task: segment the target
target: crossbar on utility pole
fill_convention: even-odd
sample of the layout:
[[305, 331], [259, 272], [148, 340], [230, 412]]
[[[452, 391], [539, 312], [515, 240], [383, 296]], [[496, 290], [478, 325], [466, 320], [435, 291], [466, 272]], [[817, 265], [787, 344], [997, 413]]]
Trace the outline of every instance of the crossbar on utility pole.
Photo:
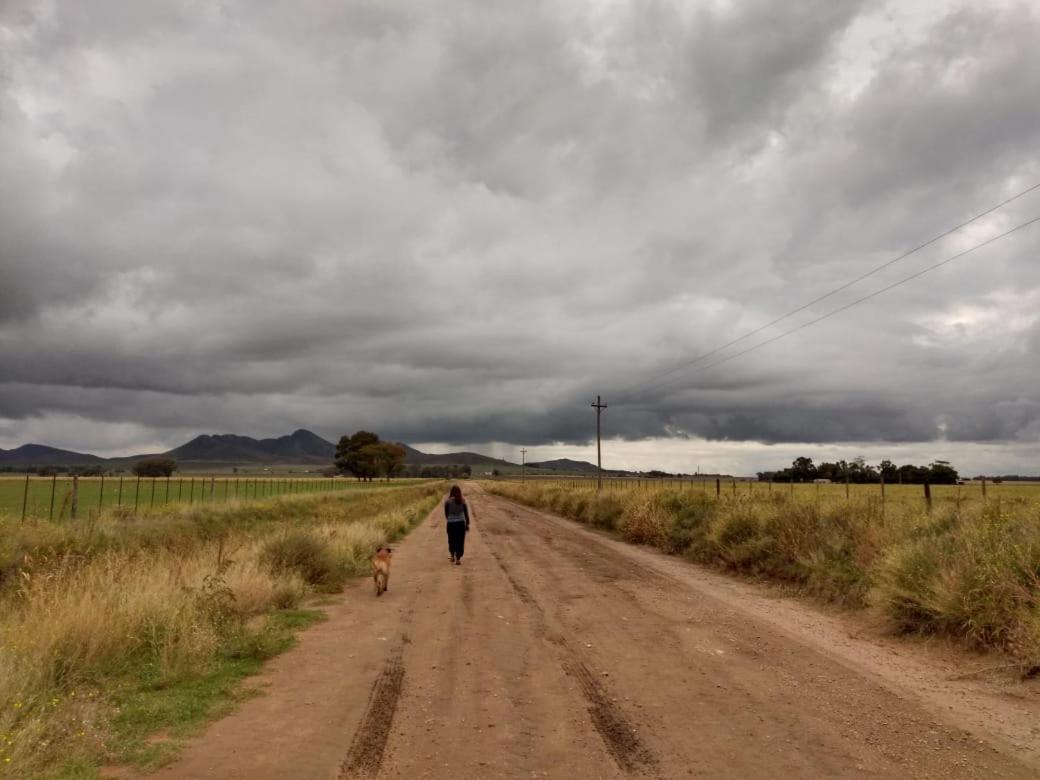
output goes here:
[[526, 481], [525, 480], [526, 459], [526, 455], [527, 449], [522, 447], [521, 451], [522, 457], [522, 482]]
[[599, 395], [597, 395], [596, 402], [592, 403], [591, 407], [596, 409], [597, 439], [597, 491], [602, 490], [601, 441], [601, 416], [602, 410], [608, 408], [606, 404], [603, 404]]

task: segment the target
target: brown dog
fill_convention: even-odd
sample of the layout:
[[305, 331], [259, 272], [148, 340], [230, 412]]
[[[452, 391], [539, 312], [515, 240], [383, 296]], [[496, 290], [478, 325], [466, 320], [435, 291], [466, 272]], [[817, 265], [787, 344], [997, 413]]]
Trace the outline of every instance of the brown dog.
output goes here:
[[372, 563], [375, 592], [377, 597], [387, 590], [392, 556], [392, 550], [388, 547], [382, 547], [377, 550]]

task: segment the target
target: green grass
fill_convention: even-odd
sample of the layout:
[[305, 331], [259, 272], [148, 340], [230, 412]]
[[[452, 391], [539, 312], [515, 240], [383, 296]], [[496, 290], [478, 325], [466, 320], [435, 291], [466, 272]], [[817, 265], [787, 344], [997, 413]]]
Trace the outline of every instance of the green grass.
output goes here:
[[173, 758], [182, 740], [196, 733], [205, 724], [225, 714], [239, 702], [253, 694], [241, 685], [243, 680], [259, 672], [265, 661], [291, 648], [296, 642], [294, 633], [326, 618], [323, 612], [313, 610], [294, 609], [271, 613], [262, 631], [228, 644], [205, 671], [194, 677], [169, 685], [151, 669], [143, 668], [128, 676], [112, 700], [118, 714], [112, 721], [114, 737], [110, 750], [114, 761], [148, 770], [158, 768]]
[[[314, 495], [391, 488], [417, 484], [416, 480], [362, 483], [352, 479], [235, 477], [194, 475], [167, 478], [107, 477], [80, 477], [76, 483], [78, 518], [84, 518], [119, 506], [140, 514], [164, 511], [173, 504], [220, 504], [246, 500], [258, 500], [277, 496]], [[23, 506], [28, 517], [60, 520], [71, 518], [73, 480], [69, 477], [30, 477], [27, 484], [24, 476], [0, 476], [0, 514], [21, 518]]]

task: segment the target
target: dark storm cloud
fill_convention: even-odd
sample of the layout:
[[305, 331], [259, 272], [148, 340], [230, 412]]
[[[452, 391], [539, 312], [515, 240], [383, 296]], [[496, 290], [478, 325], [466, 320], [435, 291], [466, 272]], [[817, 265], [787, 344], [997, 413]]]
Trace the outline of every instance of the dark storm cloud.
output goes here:
[[[773, 346], [708, 370], [679, 372], [657, 388], [658, 373], [777, 316], [1040, 178], [1040, 14], [1027, 5], [851, 2], [453, 3], [55, 2], [14, 1], [0, 11], [0, 447], [36, 435], [56, 444], [76, 425], [78, 442], [103, 429], [110, 446], [145, 446], [212, 429], [271, 435], [304, 425], [330, 436], [363, 425], [410, 441], [578, 443], [588, 440], [591, 396], [607, 396], [609, 433], [632, 439], [667, 436], [774, 442], [1037, 440], [1039, 231], [1027, 232]], [[1038, 195], [784, 324], [793, 326], [1039, 213]]]

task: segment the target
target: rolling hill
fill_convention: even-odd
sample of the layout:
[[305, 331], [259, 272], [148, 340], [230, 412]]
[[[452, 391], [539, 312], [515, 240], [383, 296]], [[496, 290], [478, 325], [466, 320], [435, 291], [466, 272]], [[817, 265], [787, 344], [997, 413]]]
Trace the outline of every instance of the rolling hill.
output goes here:
[[565, 458], [539, 462], [528, 462], [526, 465], [531, 468], [572, 473], [595, 473], [599, 470], [596, 465], [585, 461], [578, 461]]
[[[172, 458], [192, 472], [211, 467], [247, 466], [261, 464], [293, 464], [317, 466], [330, 466], [335, 456], [335, 444], [306, 429], [299, 429], [291, 434], [275, 438], [257, 439], [252, 437], [232, 434], [204, 434], [166, 452], [104, 458], [90, 454], [74, 452], [38, 444], [27, 444], [11, 450], [0, 450], [0, 465], [13, 468], [101, 466], [114, 469], [125, 469], [141, 458], [161, 456]], [[496, 469], [506, 473], [520, 471], [520, 465], [472, 452], [437, 454], [424, 453], [403, 443], [406, 453], [406, 464], [420, 466], [468, 465], [477, 473]]]
[[403, 443], [399, 443], [405, 448], [407, 464], [420, 466], [433, 465], [469, 465], [474, 471], [499, 469], [501, 471], [518, 471], [521, 465], [473, 452], [461, 452], [441, 454], [434, 454], [424, 453]]
[[163, 454], [179, 462], [196, 463], [249, 463], [253, 462], [270, 463], [331, 464], [335, 454], [335, 445], [307, 430], [299, 429], [292, 434], [276, 438], [261, 439], [231, 434], [201, 435], [184, 444]]
[[15, 467], [59, 465], [77, 466], [94, 465], [100, 465], [106, 463], [106, 459], [91, 454], [81, 453], [60, 449], [44, 445], [30, 443], [10, 450], [0, 449], [0, 465]]

